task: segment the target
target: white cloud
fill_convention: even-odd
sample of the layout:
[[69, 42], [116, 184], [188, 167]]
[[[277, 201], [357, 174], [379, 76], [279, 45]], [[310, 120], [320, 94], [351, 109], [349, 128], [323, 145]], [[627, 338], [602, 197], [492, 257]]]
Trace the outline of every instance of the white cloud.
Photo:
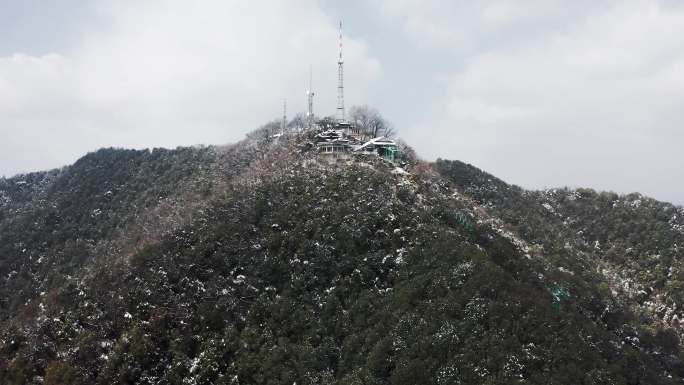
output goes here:
[[[282, 99], [287, 98], [290, 113], [304, 111], [309, 65], [313, 65], [317, 113], [334, 114], [336, 74], [336, 21], [328, 18], [313, 0], [292, 2], [272, 1], [258, 3], [214, 0], [199, 2], [161, 0], [148, 2], [128, 1], [104, 1], [98, 8], [99, 27], [90, 31], [68, 51], [37, 57], [18, 53], [0, 59], [0, 134], [7, 139], [0, 142], [0, 174], [54, 167], [74, 160], [85, 152], [104, 146], [146, 147], [225, 143], [240, 139], [244, 133], [281, 114]], [[380, 74], [380, 63], [370, 56], [364, 41], [345, 39], [346, 81], [352, 85], [347, 96], [352, 103], [364, 103], [367, 89]]]
[[404, 29], [413, 40], [419, 44], [461, 52], [469, 52], [492, 46], [513, 45], [521, 40], [528, 41], [541, 31], [561, 30], [576, 20], [600, 9], [600, 5], [588, 0], [578, 0], [570, 2], [559, 0], [492, 0], [470, 1], [459, 0], [451, 1], [429, 0], [378, 0], [383, 14], [403, 23]]
[[[409, 119], [421, 121], [411, 127], [391, 115], [402, 135], [426, 157], [449, 157], [471, 162], [511, 182], [530, 187], [577, 185], [622, 191], [639, 191], [684, 204], [684, 180], [675, 177], [684, 169], [684, 157], [680, 157], [684, 116], [684, 3], [672, 0], [597, 1], [526, 0], [441, 1], [435, 0], [376, 0], [383, 18], [377, 25], [401, 28], [413, 46], [405, 46], [400, 38], [374, 49], [388, 55], [388, 66], [399, 56], [408, 59], [387, 72], [386, 89], [374, 88], [383, 71], [363, 40], [345, 39], [347, 104], [365, 104], [369, 94], [394, 110], [411, 111]], [[64, 52], [40, 56], [17, 53], [0, 58], [0, 174], [47, 168], [69, 163], [87, 151], [104, 146], [148, 147], [200, 143], [223, 143], [238, 140], [247, 131], [280, 114], [282, 98], [287, 96], [290, 113], [306, 109], [304, 93], [309, 64], [313, 64], [317, 113], [334, 113], [336, 70], [336, 21], [328, 18], [316, 0], [250, 2], [211, 0], [190, 3], [178, 0], [131, 1], [104, 0], [79, 40]], [[426, 89], [397, 92], [396, 84], [424, 84]], [[362, 18], [372, 23], [377, 14], [369, 13]]]
[[[684, 181], [672, 177], [684, 170], [684, 159], [681, 155], [684, 132], [681, 128], [684, 120], [684, 26], [684, 7], [662, 1], [605, 2], [583, 10], [564, 2], [483, 2], [473, 3], [428, 1], [387, 1], [390, 16], [405, 20], [406, 31], [414, 40], [432, 44], [436, 56], [468, 54], [443, 75], [445, 91], [423, 121], [403, 134], [429, 157], [451, 157], [471, 162], [512, 182], [531, 187], [566, 185], [585, 186], [622, 191], [641, 191], [663, 199], [684, 203]], [[554, 24], [550, 27], [546, 15]], [[432, 137], [421, 134], [428, 131]]]

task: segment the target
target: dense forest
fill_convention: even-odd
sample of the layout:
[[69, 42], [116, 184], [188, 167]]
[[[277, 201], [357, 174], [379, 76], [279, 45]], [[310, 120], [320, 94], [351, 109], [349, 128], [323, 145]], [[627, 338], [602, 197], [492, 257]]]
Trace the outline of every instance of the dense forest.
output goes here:
[[684, 210], [637, 194], [621, 195], [584, 189], [523, 190], [463, 162], [440, 160], [433, 163], [420, 160], [403, 144], [399, 161], [392, 163], [368, 154], [337, 162], [321, 160], [312, 147], [310, 133], [272, 138], [267, 125], [233, 146], [143, 150], [102, 149], [62, 169], [0, 179], [0, 384], [676, 384], [684, 380], [684, 357], [680, 351], [684, 272], [679, 244], [684, 245]]

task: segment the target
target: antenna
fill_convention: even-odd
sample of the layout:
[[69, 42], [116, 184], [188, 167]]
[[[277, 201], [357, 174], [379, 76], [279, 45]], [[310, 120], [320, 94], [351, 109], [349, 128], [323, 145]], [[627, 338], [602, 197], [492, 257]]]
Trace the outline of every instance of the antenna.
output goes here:
[[286, 127], [287, 121], [287, 104], [286, 99], [283, 99], [283, 115], [281, 125], [281, 136], [284, 132]]
[[314, 115], [313, 110], [313, 101], [314, 93], [312, 89], [312, 67], [310, 64], [309, 73], [309, 86], [307, 92], [307, 119], [308, 127], [310, 130], [313, 126]]
[[338, 69], [338, 76], [337, 99], [337, 107], [336, 116], [338, 122], [345, 122], [344, 92], [343, 79], [343, 67], [342, 44], [342, 21], [340, 21], [339, 26], [339, 46]]

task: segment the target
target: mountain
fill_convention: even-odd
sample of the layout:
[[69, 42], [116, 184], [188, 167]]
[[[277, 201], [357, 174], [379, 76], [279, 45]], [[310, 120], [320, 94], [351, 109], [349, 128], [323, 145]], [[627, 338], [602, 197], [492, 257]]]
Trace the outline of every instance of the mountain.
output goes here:
[[395, 163], [369, 154], [343, 161], [327, 161], [314, 151], [312, 133], [275, 137], [263, 128], [235, 145], [135, 151], [103, 148], [64, 168], [0, 179], [0, 384], [670, 384], [684, 381], [684, 361], [680, 350], [684, 273], [678, 244], [684, 245], [684, 209], [636, 194], [620, 195], [584, 189], [523, 190], [460, 161], [423, 162], [404, 144]]

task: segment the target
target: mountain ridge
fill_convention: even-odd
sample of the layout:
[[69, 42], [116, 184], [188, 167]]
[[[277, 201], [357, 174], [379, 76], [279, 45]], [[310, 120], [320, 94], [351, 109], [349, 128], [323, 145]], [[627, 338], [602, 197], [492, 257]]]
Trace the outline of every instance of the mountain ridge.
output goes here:
[[421, 162], [407, 145], [396, 164], [369, 155], [343, 163], [323, 162], [310, 146], [306, 134], [277, 140], [259, 130], [240, 143], [228, 146], [141, 151], [107, 149], [92, 153], [66, 168], [0, 180], [0, 324], [0, 382], [12, 383], [407, 383], [676, 383], [684, 374], [679, 351], [682, 287], [678, 242], [684, 242], [684, 215], [682, 208], [639, 196], [566, 189], [528, 191], [506, 183], [470, 165], [456, 161]]

